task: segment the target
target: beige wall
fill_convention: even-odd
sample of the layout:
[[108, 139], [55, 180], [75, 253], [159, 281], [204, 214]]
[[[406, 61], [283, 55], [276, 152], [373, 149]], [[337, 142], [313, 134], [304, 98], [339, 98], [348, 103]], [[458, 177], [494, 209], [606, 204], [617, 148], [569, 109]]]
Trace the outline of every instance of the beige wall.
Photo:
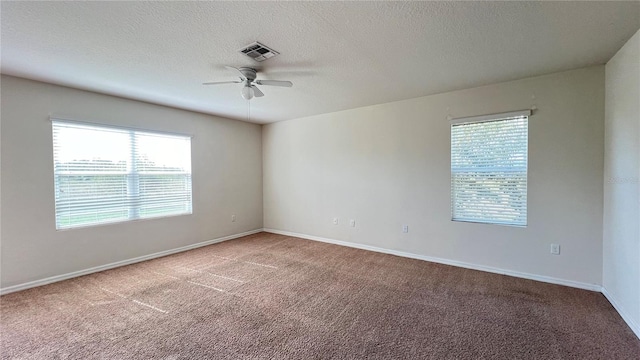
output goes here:
[[[1, 185], [1, 288], [102, 265], [256, 229], [262, 228], [261, 126], [236, 121], [32, 81], [2, 75], [1, 84]], [[154, 130], [192, 134], [193, 215], [137, 221], [60, 231], [55, 230], [54, 210], [52, 138], [49, 114], [55, 114], [107, 124], [130, 126]], [[232, 223], [230, 219], [232, 214], [237, 215], [237, 221]]]
[[605, 158], [604, 179], [603, 286], [608, 296], [616, 306], [622, 315], [640, 338], [640, 109], [640, 30], [626, 44], [606, 65]]
[[[383, 248], [470, 264], [582, 283], [600, 285], [602, 280], [602, 243], [604, 92], [604, 66], [599, 66], [538, 77], [276, 123], [263, 127], [264, 227], [268, 228]], [[526, 109], [538, 106], [529, 123], [528, 227], [523, 228], [455, 222], [450, 221], [450, 149], [448, 116], [461, 117]], [[561, 256], [550, 255], [550, 243], [561, 244]], [[409, 234], [402, 234], [402, 224], [409, 224]], [[349, 219], [356, 219], [356, 228], [349, 227]], [[334, 217], [339, 217], [339, 225], [331, 224]]]

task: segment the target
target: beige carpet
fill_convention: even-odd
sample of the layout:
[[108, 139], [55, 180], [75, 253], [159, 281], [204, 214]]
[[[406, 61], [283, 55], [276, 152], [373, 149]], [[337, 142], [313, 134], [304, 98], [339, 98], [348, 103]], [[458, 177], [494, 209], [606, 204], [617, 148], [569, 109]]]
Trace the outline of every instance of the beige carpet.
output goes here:
[[582, 290], [464, 269], [272, 234], [262, 233], [178, 254], [0, 297], [1, 359], [359, 359], [640, 359], [640, 342], [601, 294]]

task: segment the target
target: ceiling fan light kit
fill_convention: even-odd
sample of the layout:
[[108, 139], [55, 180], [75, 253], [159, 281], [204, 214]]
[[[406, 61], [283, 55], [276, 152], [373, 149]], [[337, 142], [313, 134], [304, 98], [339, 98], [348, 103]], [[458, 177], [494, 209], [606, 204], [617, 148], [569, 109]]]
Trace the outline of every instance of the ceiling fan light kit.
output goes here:
[[246, 100], [249, 100], [253, 98], [255, 94], [254, 89], [250, 86], [244, 86], [242, 89], [241, 93], [242, 97]]

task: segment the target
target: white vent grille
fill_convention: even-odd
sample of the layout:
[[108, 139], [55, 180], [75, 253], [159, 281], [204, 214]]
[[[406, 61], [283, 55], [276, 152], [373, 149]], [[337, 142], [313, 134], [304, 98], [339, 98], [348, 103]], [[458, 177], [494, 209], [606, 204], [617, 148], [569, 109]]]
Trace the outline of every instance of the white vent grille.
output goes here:
[[239, 51], [256, 61], [261, 62], [268, 59], [273, 57], [279, 54], [278, 52], [258, 42], [255, 42], [246, 46]]

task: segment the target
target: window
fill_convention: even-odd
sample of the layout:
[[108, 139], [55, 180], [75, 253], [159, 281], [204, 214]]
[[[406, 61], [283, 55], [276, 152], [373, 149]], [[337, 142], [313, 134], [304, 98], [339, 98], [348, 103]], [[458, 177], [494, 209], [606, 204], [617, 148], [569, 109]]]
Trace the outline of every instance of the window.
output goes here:
[[192, 213], [191, 138], [186, 136], [164, 134], [128, 129], [53, 120], [53, 144], [56, 228], [61, 229], [114, 222], [173, 215], [188, 214]]
[[529, 111], [453, 120], [451, 126], [451, 176], [452, 220], [461, 221], [520, 226], [527, 226], [527, 179], [528, 121]]

